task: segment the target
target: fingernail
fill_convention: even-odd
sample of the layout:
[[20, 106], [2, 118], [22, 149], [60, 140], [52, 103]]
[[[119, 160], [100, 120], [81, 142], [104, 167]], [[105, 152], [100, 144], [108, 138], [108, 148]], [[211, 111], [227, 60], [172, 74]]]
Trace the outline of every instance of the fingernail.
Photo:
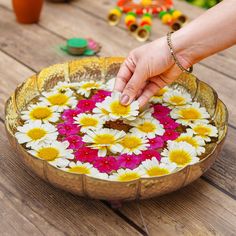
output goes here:
[[122, 94], [120, 101], [122, 105], [127, 105], [129, 101], [130, 97], [128, 95], [124, 94], [123, 96]]

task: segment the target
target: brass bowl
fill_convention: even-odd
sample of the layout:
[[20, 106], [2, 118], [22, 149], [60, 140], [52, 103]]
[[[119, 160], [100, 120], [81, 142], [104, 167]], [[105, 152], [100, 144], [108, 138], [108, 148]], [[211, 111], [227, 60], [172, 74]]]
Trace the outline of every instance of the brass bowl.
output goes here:
[[11, 144], [17, 151], [24, 164], [44, 180], [55, 186], [78, 195], [93, 198], [113, 201], [120, 200], [127, 200], [142, 199], [159, 196], [176, 190], [190, 183], [199, 177], [213, 164], [220, 152], [227, 132], [227, 123], [228, 115], [227, 108], [218, 97], [216, 92], [207, 84], [199, 80], [195, 76], [188, 74], [182, 74], [175, 83], [180, 84], [187, 89], [194, 99], [207, 109], [219, 131], [219, 137], [216, 143], [207, 144], [206, 149], [206, 154], [202, 160], [195, 164], [187, 166], [174, 173], [159, 177], [147, 178], [126, 182], [110, 181], [98, 179], [84, 175], [75, 174], [62, 171], [52, 166], [45, 161], [37, 158], [29, 154], [17, 141], [14, 136], [16, 128], [19, 124], [19, 115], [28, 103], [43, 91], [51, 88], [59, 81], [79, 81], [88, 79], [101, 80], [106, 80], [115, 77], [124, 58], [92, 58], [72, 61], [67, 63], [55, 65], [44, 69], [36, 75], [29, 78], [19, 86], [8, 100], [5, 109], [5, 125], [8, 137]]

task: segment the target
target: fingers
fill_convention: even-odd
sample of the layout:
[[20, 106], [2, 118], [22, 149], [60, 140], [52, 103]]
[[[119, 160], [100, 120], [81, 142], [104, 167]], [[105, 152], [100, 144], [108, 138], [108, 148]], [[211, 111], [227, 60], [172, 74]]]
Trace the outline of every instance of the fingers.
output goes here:
[[114, 91], [121, 92], [123, 91], [127, 83], [130, 79], [133, 74], [133, 73], [135, 69], [135, 64], [132, 58], [132, 56], [129, 56], [124, 62], [121, 66], [119, 71], [117, 75], [117, 77], [115, 81]]

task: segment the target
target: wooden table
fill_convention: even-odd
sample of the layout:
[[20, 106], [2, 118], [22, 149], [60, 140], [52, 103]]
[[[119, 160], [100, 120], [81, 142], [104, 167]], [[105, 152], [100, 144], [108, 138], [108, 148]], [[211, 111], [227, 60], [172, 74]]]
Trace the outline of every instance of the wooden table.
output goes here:
[[[235, 201], [236, 189], [236, 111], [235, 107], [236, 95], [236, 47], [232, 48], [211, 57], [196, 65], [194, 69], [197, 76], [214, 87], [228, 107], [230, 115], [228, 136], [221, 156], [207, 173], [192, 184], [174, 193], [154, 199], [137, 202], [126, 202], [121, 209], [114, 210], [105, 202], [85, 199], [57, 189], [44, 182], [28, 170], [18, 159], [17, 155], [8, 143], [4, 129], [4, 102], [17, 85], [30, 75], [49, 65], [71, 59], [59, 50], [59, 46], [64, 44], [66, 38], [79, 36], [84, 37], [91, 37], [102, 43], [101, 56], [126, 56], [131, 49], [139, 45], [127, 32], [122, 23], [117, 27], [109, 27], [106, 21], [107, 11], [114, 6], [114, 1], [104, 0], [80, 0], [67, 4], [54, 4], [46, 2], [39, 24], [31, 25], [20, 25], [16, 23], [10, 0], [0, 0], [0, 133], [0, 235], [16, 236], [51, 235], [155, 235], [236, 235], [236, 205]], [[203, 10], [176, 0], [176, 7], [194, 18], [201, 14]], [[157, 20], [155, 20], [152, 39], [165, 35], [168, 29]]]

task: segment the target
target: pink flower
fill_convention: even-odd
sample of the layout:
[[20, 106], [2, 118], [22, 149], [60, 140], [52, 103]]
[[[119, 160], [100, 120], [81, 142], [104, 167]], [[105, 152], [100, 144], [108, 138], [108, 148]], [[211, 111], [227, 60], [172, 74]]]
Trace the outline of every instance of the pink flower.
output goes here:
[[72, 123], [73, 123], [74, 119], [74, 117], [81, 113], [82, 112], [77, 109], [72, 110], [74, 109], [68, 109], [66, 110], [62, 113], [61, 118], [66, 121], [68, 121]]
[[94, 162], [98, 157], [98, 151], [94, 149], [92, 149], [88, 147], [85, 146], [80, 148], [75, 152], [75, 156], [76, 160], [83, 162], [85, 162], [94, 163]]
[[61, 123], [57, 125], [57, 127], [59, 134], [67, 136], [78, 134], [80, 131], [79, 125], [78, 127], [77, 125], [70, 122], [64, 122], [66, 123]]
[[132, 155], [124, 154], [120, 156], [119, 156], [117, 160], [119, 165], [119, 169], [121, 166], [121, 168], [125, 168], [134, 169], [135, 168], [140, 164], [141, 160], [140, 156], [136, 155]]
[[167, 107], [159, 104], [158, 104], [157, 104], [153, 106], [154, 110], [153, 116], [157, 119], [159, 119], [160, 117], [167, 116], [170, 112], [172, 110]]
[[105, 173], [110, 173], [112, 171], [116, 171], [118, 168], [118, 163], [116, 158], [111, 156], [107, 157], [101, 158], [98, 158], [94, 163], [94, 167], [96, 167], [100, 172]]
[[92, 100], [87, 100], [83, 99], [85, 100], [80, 100], [77, 105], [78, 110], [82, 113], [89, 111], [92, 111], [95, 106], [96, 102]]
[[159, 120], [162, 125], [163, 123], [164, 128], [167, 129], [173, 129], [173, 130], [177, 128], [178, 126], [179, 128], [179, 124], [176, 122], [175, 121], [175, 120], [168, 116], [164, 117], [161, 117], [157, 119]]
[[152, 138], [154, 139], [149, 139], [150, 148], [153, 149], [155, 149], [162, 148], [164, 144], [164, 140], [162, 138], [157, 136], [158, 137]]
[[144, 161], [148, 159], [152, 159], [152, 157], [154, 157], [158, 160], [160, 161], [161, 157], [159, 152], [155, 150], [145, 150], [147, 151], [143, 151], [141, 155], [140, 153], [141, 160]]
[[171, 140], [175, 140], [180, 134], [177, 132], [171, 129], [167, 129], [162, 137], [163, 140], [166, 141]]
[[76, 135], [71, 135], [67, 137], [63, 140], [65, 140], [68, 141], [70, 145], [69, 146], [70, 149], [75, 149], [73, 150], [81, 148], [83, 145], [82, 138], [80, 136]]
[[104, 101], [104, 100], [106, 97], [111, 95], [111, 92], [103, 90], [98, 90], [100, 91], [96, 91], [98, 92], [92, 96], [91, 99], [92, 100], [96, 102], [100, 102]]

